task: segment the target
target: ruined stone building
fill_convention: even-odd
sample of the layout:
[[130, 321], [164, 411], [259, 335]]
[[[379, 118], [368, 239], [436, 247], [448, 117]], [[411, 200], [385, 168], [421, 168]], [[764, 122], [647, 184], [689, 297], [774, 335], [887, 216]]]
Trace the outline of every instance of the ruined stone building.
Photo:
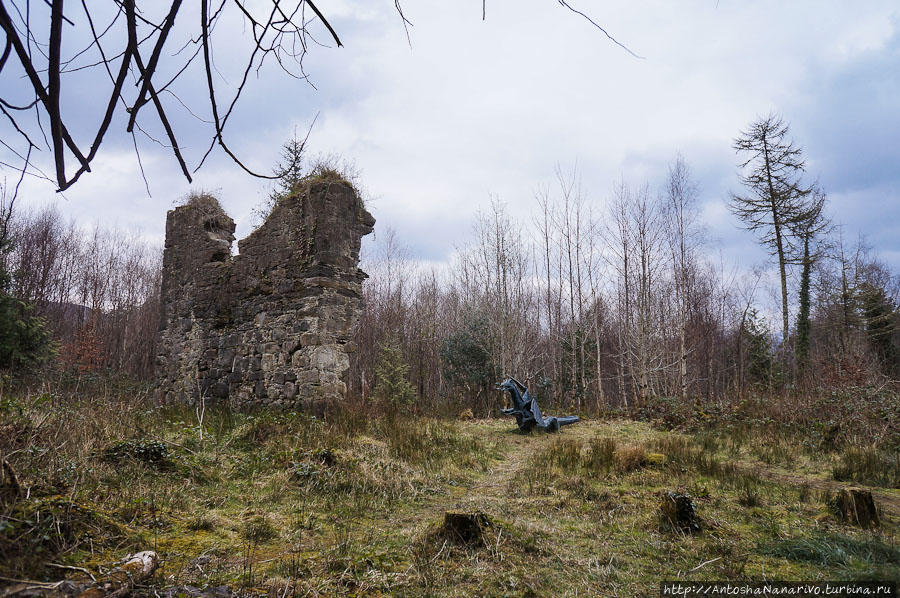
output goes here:
[[254, 405], [302, 406], [345, 397], [352, 327], [357, 323], [361, 307], [361, 284], [366, 275], [358, 267], [361, 237], [373, 231], [374, 220], [351, 185], [337, 177], [323, 176], [305, 181], [296, 193], [279, 201], [263, 225], [238, 243], [239, 255], [230, 255], [236, 225], [212, 196], [197, 196], [167, 214], [157, 363], [158, 397], [170, 401], [192, 401], [202, 396], [211, 401], [228, 400], [236, 406]]

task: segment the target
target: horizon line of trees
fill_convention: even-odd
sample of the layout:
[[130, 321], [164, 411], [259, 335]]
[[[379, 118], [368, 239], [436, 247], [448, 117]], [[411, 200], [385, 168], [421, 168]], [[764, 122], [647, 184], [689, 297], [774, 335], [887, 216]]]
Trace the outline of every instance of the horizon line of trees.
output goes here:
[[[858, 385], [900, 376], [900, 281], [861, 240], [850, 244], [825, 216], [826, 194], [817, 184], [806, 184], [802, 151], [787, 139], [788, 126], [774, 114], [755, 122], [735, 140], [744, 192], [728, 199], [732, 212], [769, 249], [778, 270], [780, 327], [764, 317], [764, 271], [740, 272], [711, 257], [713, 247], [699, 219], [698, 188], [683, 157], [675, 157], [662, 189], [620, 181], [602, 207], [588, 200], [575, 173], [557, 172], [556, 187], [538, 189], [532, 219], [517, 222], [496, 197], [474, 220], [471, 239], [443, 270], [419, 268], [390, 229], [383, 234], [362, 264], [371, 277], [363, 284], [364, 306], [351, 360], [350, 391], [363, 398], [429, 409], [450, 405], [485, 414], [496, 405], [495, 383], [509, 375], [519, 378], [543, 401], [583, 411], [644, 410], [660, 399], [707, 405], [760, 393], [774, 397], [831, 386]], [[143, 380], [152, 377], [159, 309], [160, 250], [114, 230], [82, 229], [51, 207], [13, 214], [10, 206], [0, 253], [0, 296], [16, 302], [20, 320], [41, 324], [55, 341], [55, 367], [77, 373], [120, 372]], [[305, 143], [288, 142], [277, 170], [296, 178]], [[285, 179], [273, 194], [273, 202], [291, 183]]]

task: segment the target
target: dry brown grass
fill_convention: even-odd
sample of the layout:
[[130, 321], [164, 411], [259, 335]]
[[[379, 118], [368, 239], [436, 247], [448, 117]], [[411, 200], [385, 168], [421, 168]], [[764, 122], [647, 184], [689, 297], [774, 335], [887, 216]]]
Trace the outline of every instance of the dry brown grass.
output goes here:
[[193, 190], [183, 197], [180, 206], [187, 206], [199, 211], [206, 217], [224, 215], [225, 211], [217, 195], [210, 191], [204, 190]]
[[617, 448], [614, 454], [614, 461], [616, 470], [623, 473], [631, 472], [647, 466], [648, 462], [648, 456], [646, 448], [643, 445], [631, 444]]

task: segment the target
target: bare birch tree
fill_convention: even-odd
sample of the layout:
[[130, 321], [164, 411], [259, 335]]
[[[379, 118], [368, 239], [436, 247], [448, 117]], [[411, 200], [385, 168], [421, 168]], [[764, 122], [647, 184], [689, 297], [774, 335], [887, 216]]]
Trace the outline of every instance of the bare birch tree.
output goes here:
[[689, 168], [680, 154], [670, 166], [665, 191], [665, 212], [669, 245], [672, 257], [673, 273], [678, 330], [679, 393], [683, 402], [687, 400], [689, 383], [688, 374], [688, 353], [687, 338], [690, 270], [696, 243], [698, 239], [697, 222], [698, 218], [697, 201], [697, 185], [692, 181]]

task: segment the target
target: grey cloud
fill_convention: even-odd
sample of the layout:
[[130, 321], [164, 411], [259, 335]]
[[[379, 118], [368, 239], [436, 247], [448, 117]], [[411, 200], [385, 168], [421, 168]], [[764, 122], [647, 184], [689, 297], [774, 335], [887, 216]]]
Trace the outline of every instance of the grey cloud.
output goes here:
[[[320, 113], [310, 141], [314, 151], [341, 153], [357, 162], [381, 226], [393, 226], [420, 259], [447, 260], [455, 245], [469, 236], [472, 216], [496, 194], [514, 216], [529, 222], [537, 187], [553, 184], [556, 163], [568, 169], [577, 161], [591, 205], [601, 212], [615, 180], [661, 182], [670, 159], [680, 150], [695, 170], [712, 235], [722, 238], [721, 250], [734, 262], [756, 262], [766, 257], [726, 213], [714, 208], [738, 185], [731, 139], [756, 116], [778, 108], [793, 123], [795, 136], [807, 148], [813, 176], [819, 175], [832, 195], [836, 217], [870, 232], [879, 249], [896, 256], [898, 236], [889, 221], [865, 214], [878, 208], [895, 213], [898, 169], [893, 140], [900, 137], [897, 38], [891, 1], [824, 8], [817, 2], [740, 4], [607, 2], [593, 15], [646, 59], [639, 61], [614, 46], [582, 19], [545, 0], [490, 4], [487, 23], [457, 3], [409, 2], [403, 6], [414, 23], [411, 49], [391, 3], [337, 2], [334, 22], [345, 41], [345, 49], [315, 49], [306, 62], [316, 88], [268, 69], [250, 85], [226, 135], [250, 166], [267, 172], [294, 127], [304, 128]], [[169, 152], [145, 140], [141, 148], [155, 198], [147, 200], [127, 137], [113, 132], [103, 158], [112, 165], [106, 174], [89, 176], [68, 194], [62, 208], [82, 216], [128, 222], [159, 239], [170, 203], [189, 189]], [[226, 208], [238, 221], [239, 236], [250, 230], [250, 209], [267, 193], [267, 184], [241, 173], [219, 150], [197, 177], [196, 186], [221, 190]], [[180, 139], [195, 155], [208, 142], [210, 129], [190, 120]], [[232, 81], [240, 46], [216, 55], [222, 69]], [[203, 101], [204, 86], [188, 79], [180, 90], [185, 100]], [[30, 184], [29, 202], [53, 201], [53, 191]], [[809, 26], [810, 14], [818, 15], [815, 29]]]

